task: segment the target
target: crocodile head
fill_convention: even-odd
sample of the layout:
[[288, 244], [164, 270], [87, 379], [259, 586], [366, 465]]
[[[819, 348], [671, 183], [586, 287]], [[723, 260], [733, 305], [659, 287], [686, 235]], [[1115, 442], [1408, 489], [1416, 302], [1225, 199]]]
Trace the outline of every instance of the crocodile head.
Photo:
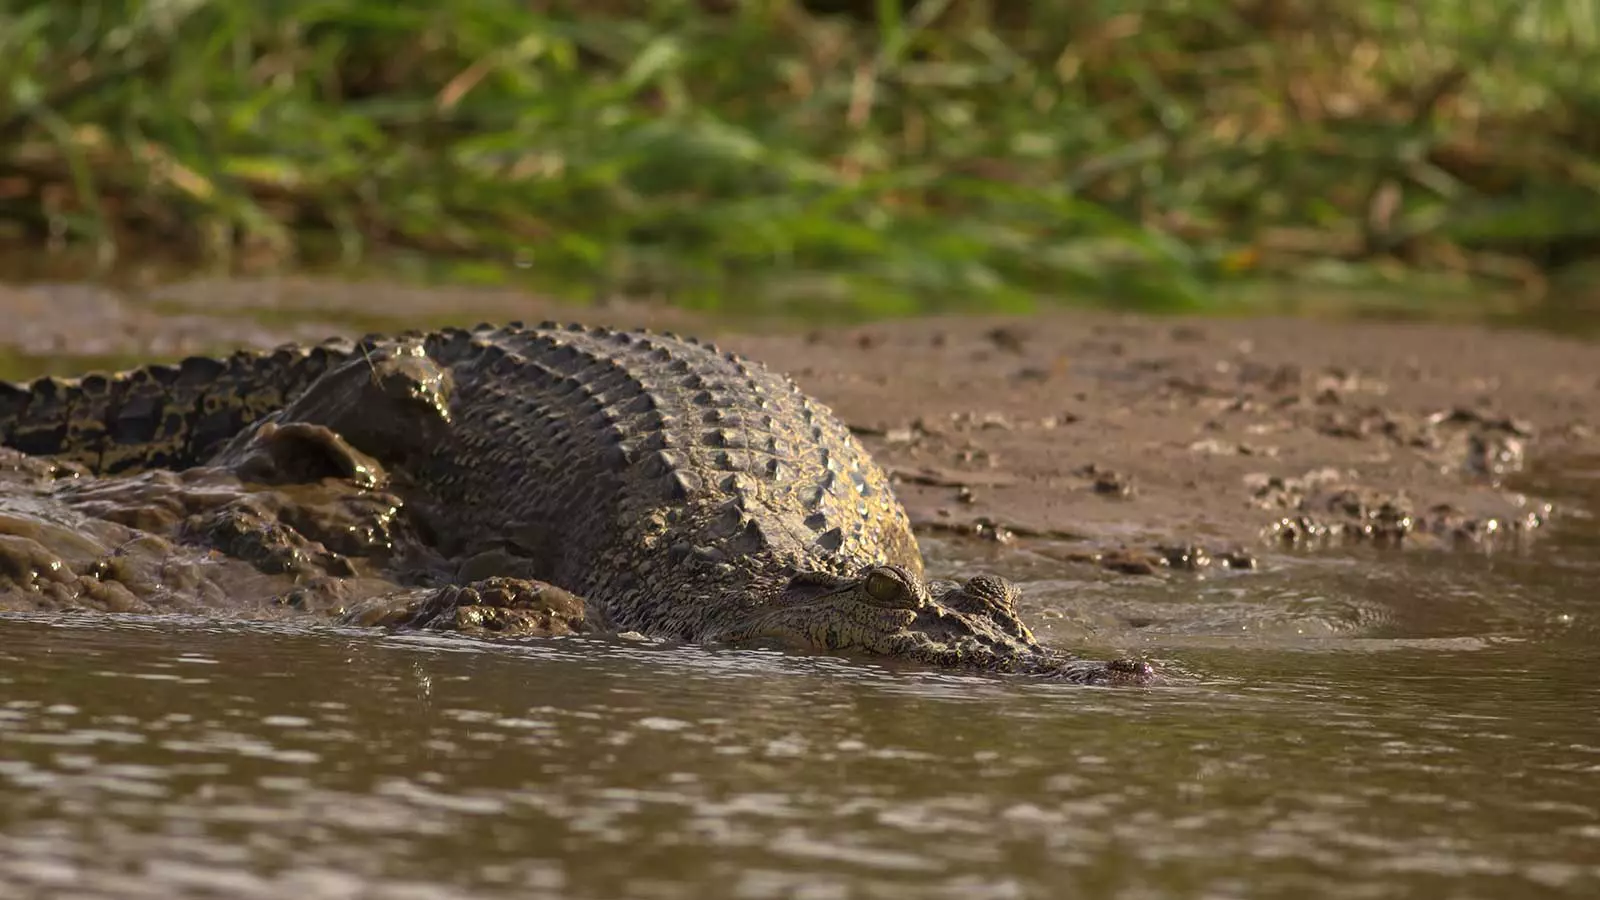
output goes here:
[[1017, 588], [1010, 581], [991, 575], [978, 575], [963, 583], [943, 581], [927, 584], [903, 567], [888, 565], [864, 567], [853, 579], [806, 571], [792, 578], [776, 602], [765, 607], [752, 620], [720, 636], [721, 643], [879, 655], [963, 670], [1044, 676], [1073, 682], [1135, 684], [1151, 682], [1155, 676], [1148, 664], [1130, 659], [1105, 662], [1078, 659], [1040, 644], [1016, 613]]

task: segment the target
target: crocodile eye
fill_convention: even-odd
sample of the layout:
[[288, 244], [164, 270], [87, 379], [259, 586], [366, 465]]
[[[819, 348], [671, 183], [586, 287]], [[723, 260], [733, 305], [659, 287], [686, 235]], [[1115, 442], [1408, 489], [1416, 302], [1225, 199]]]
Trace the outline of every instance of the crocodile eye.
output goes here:
[[905, 577], [892, 568], [884, 567], [877, 567], [868, 572], [864, 577], [863, 586], [866, 595], [873, 601], [884, 606], [906, 608], [915, 608], [920, 606], [915, 590]]

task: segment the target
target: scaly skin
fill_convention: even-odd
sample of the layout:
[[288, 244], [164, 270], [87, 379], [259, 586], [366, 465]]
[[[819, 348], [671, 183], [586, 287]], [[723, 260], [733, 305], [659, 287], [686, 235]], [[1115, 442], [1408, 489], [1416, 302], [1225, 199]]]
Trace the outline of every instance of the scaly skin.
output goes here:
[[358, 475], [360, 453], [384, 465], [417, 528], [440, 553], [460, 562], [457, 587], [397, 594], [347, 612], [350, 621], [516, 633], [523, 607], [546, 615], [576, 596], [603, 627], [692, 642], [868, 653], [963, 669], [1039, 673], [1075, 681], [1144, 681], [1151, 673], [1142, 662], [1083, 662], [1042, 646], [1015, 613], [1016, 587], [995, 576], [926, 585], [916, 540], [886, 475], [840, 421], [783, 375], [691, 338], [548, 324], [537, 328], [487, 326], [233, 357], [220, 365], [188, 361], [178, 367], [0, 390], [0, 441], [30, 453], [63, 456], [105, 473], [208, 463], [270, 481], [288, 468]]
[[201, 463], [241, 429], [282, 406], [332, 367], [359, 352], [350, 342], [333, 340], [311, 347], [284, 347], [267, 354], [242, 351], [223, 359], [191, 357], [176, 365], [153, 365], [114, 375], [90, 374], [78, 379], [41, 378], [26, 386], [0, 382], [0, 443], [34, 456], [53, 456], [82, 464], [100, 475], [159, 468], [183, 469]]

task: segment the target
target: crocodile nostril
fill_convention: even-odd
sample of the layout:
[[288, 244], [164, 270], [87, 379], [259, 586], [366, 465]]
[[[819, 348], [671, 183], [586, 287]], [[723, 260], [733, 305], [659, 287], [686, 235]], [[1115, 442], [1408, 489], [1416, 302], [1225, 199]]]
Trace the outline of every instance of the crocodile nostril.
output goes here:
[[1155, 667], [1143, 660], [1127, 658], [1122, 658], [1110, 661], [1106, 664], [1105, 668], [1110, 680], [1138, 683], [1148, 683], [1156, 677]]
[[967, 580], [964, 588], [971, 594], [1002, 603], [1007, 602], [1015, 596], [1016, 592], [1015, 586], [1002, 577], [986, 573], [976, 575]]

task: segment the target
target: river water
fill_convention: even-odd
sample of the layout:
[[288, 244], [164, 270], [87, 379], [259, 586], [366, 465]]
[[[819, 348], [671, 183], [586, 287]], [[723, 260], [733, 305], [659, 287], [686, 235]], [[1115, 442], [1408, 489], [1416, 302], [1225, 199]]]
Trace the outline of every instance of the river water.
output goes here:
[[[177, 619], [8, 616], [0, 620], [0, 897], [550, 898], [1141, 897], [1587, 897], [1600, 895], [1600, 527], [1577, 511], [1528, 552], [1324, 556], [1264, 572], [1194, 578], [1094, 580], [1016, 553], [1033, 607], [1054, 639], [1138, 650], [1185, 674], [1153, 689], [1079, 687], [901, 669], [843, 660], [570, 639], [509, 644], [298, 625]], [[1578, 465], [1544, 488], [1568, 496], [1567, 509], [1600, 509], [1600, 467]], [[935, 549], [953, 567], [961, 549]]]

